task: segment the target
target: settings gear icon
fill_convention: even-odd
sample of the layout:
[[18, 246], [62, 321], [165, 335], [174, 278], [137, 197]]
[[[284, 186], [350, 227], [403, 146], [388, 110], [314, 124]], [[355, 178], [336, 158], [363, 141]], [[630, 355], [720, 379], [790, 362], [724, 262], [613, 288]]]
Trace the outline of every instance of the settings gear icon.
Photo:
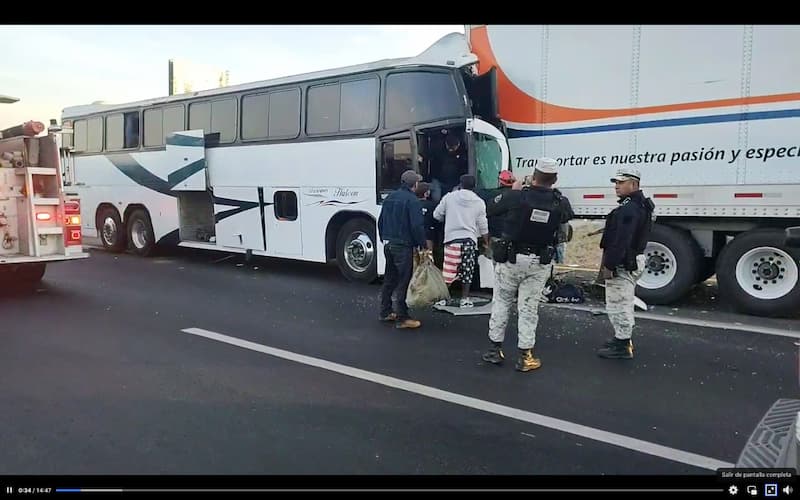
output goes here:
[[728, 493], [731, 495], [737, 495], [738, 493], [738, 487], [735, 485], [731, 485], [728, 489]]

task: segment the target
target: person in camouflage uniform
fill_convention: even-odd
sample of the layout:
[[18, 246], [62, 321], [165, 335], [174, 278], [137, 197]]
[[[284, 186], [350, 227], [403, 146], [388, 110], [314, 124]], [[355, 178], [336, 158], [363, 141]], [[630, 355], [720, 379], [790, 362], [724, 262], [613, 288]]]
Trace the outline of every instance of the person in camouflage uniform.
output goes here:
[[546, 283], [551, 275], [553, 264], [541, 264], [537, 256], [518, 254], [516, 264], [498, 263], [495, 267], [495, 283], [491, 316], [489, 323], [489, 337], [494, 346], [484, 355], [484, 360], [491, 362], [495, 357], [495, 347], [498, 351], [497, 357], [502, 356], [501, 346], [505, 337], [505, 333], [515, 299], [517, 299], [518, 319], [518, 347], [520, 354], [517, 364], [517, 370], [526, 371], [538, 368], [542, 362], [531, 354], [535, 344], [538, 319], [539, 298]]
[[520, 181], [515, 184], [514, 189], [503, 194], [487, 210], [487, 215], [505, 215], [503, 232], [498, 251], [493, 251], [495, 262], [495, 280], [488, 336], [492, 346], [482, 355], [482, 360], [498, 366], [505, 360], [502, 346], [511, 310], [517, 298], [518, 318], [518, 355], [515, 369], [525, 372], [539, 368], [542, 362], [533, 356], [538, 320], [538, 309], [543, 288], [551, 275], [559, 226], [568, 221], [568, 213], [563, 202], [564, 197], [551, 188], [557, 179], [556, 161], [548, 158], [540, 158], [535, 168], [533, 186], [523, 188]]
[[641, 175], [638, 170], [628, 168], [618, 169], [616, 176], [610, 180], [615, 183], [616, 194], [619, 198], [619, 206], [608, 215], [600, 246], [603, 250], [602, 264], [599, 279], [605, 282], [606, 312], [615, 333], [614, 337], [605, 343], [597, 352], [600, 357], [611, 359], [633, 359], [632, 331], [634, 324], [634, 302], [636, 283], [645, 269], [645, 258], [643, 254], [652, 226], [652, 214], [655, 208], [653, 202], [644, 196], [639, 186]]

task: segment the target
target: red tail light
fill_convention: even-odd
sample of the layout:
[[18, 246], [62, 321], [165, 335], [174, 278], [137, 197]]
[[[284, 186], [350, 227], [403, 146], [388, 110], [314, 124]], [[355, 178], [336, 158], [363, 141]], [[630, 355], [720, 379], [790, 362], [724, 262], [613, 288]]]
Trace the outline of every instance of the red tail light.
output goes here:
[[76, 200], [71, 200], [64, 203], [66, 241], [65, 242], [66, 246], [70, 246], [81, 245], [82, 243], [80, 208], [80, 203]]
[[67, 247], [68, 246], [81, 245], [82, 241], [82, 236], [80, 228], [66, 228], [66, 239], [65, 243]]

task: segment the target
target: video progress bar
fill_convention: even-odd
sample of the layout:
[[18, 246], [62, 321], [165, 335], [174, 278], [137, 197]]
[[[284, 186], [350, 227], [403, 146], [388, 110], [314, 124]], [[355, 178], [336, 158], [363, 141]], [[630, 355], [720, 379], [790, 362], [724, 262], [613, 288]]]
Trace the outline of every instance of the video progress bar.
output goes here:
[[705, 489], [682, 489], [656, 488], [642, 489], [633, 488], [629, 489], [623, 488], [590, 489], [572, 488], [540, 488], [510, 489], [484, 488], [462, 489], [433, 488], [429, 489], [393, 489], [389, 488], [383, 489], [333, 488], [329, 489], [321, 488], [316, 489], [300, 488], [295, 489], [289, 488], [237, 488], [217, 489], [212, 488], [198, 489], [177, 488], [173, 489], [125, 488], [58, 488], [55, 492], [72, 493], [259, 493], [282, 492], [322, 492], [326, 491], [345, 492], [393, 492], [397, 491], [418, 492], [458, 492], [462, 493], [473, 492], [523, 492], [546, 493], [713, 493], [717, 494], [725, 492], [723, 488]]

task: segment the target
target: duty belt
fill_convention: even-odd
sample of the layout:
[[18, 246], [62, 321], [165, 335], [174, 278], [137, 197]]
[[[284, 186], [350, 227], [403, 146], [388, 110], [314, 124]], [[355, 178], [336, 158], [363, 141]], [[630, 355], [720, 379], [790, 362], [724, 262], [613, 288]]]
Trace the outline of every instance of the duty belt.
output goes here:
[[539, 247], [536, 247], [525, 245], [515, 244], [515, 250], [517, 254], [530, 255], [534, 255], [541, 256], [543, 248]]

